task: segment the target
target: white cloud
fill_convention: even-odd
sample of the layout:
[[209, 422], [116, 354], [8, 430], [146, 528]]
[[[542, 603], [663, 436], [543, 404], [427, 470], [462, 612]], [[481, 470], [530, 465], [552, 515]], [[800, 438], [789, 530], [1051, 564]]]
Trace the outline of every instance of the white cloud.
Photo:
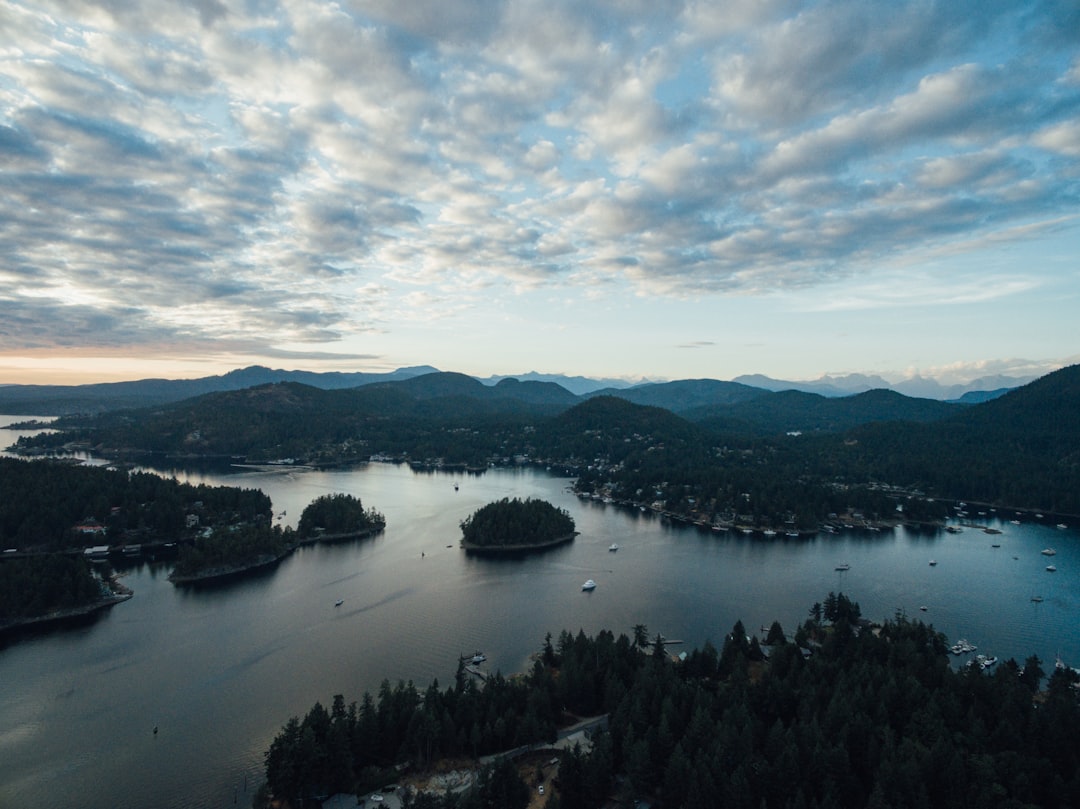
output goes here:
[[[167, 342], [307, 345], [393, 320], [387, 313], [427, 305], [449, 319], [477, 306], [480, 290], [513, 296], [550, 288], [567, 297], [610, 289], [683, 299], [818, 288], [839, 281], [870, 279], [846, 299], [852, 307], [903, 301], [904, 289], [873, 286], [875, 275], [907, 257], [959, 253], [1072, 226], [1080, 144], [1078, 64], [1067, 37], [1047, 37], [1065, 12], [1049, 3], [1022, 12], [1009, 2], [896, 5], [851, 0], [579, 3], [520, 0], [319, 3], [311, 0], [164, 2], [11, 0], [0, 18], [0, 259], [12, 283], [38, 292], [9, 298], [26, 307], [6, 341], [68, 346], [88, 337], [95, 313], [125, 322], [100, 332], [105, 343]], [[950, 283], [927, 278], [928, 289], [949, 300]], [[65, 301], [79, 301], [76, 318], [54, 317]], [[1001, 289], [1037, 283], [1019, 270]]]

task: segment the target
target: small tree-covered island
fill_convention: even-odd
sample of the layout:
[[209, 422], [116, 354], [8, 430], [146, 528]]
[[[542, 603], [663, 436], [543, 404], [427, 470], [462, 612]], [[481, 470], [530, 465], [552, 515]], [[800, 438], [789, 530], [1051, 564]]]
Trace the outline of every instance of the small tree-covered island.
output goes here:
[[352, 495], [338, 493], [319, 496], [302, 511], [297, 530], [262, 524], [219, 532], [182, 549], [170, 579], [176, 583], [222, 578], [275, 564], [302, 545], [320, 541], [335, 541], [364, 538], [385, 529], [385, 516], [373, 509], [365, 509], [360, 499]]
[[[775, 621], [761, 641], [737, 621], [719, 651], [708, 643], [685, 656], [669, 656], [661, 639], [651, 643], [645, 626], [634, 627], [633, 639], [604, 630], [594, 637], [563, 631], [554, 643], [549, 633], [526, 675], [505, 678], [497, 673], [478, 685], [460, 668], [448, 689], [384, 681], [376, 697], [365, 693], [358, 705], [336, 695], [330, 710], [317, 703], [304, 718], [291, 718], [265, 752], [267, 783], [254, 806], [319, 807], [319, 797], [334, 793], [364, 794], [392, 781], [408, 809], [523, 809], [527, 806], [568, 809], [650, 804], [668, 809], [940, 808], [986, 806], [1026, 809], [1080, 806], [1080, 675], [1066, 667], [1053, 667], [1048, 679], [1037, 656], [988, 666], [951, 667], [945, 636], [901, 613], [879, 626], [862, 619], [859, 605], [842, 593], [831, 593], [790, 636]], [[592, 731], [580, 746], [551, 750], [563, 730], [587, 724]], [[453, 792], [427, 777], [450, 766], [468, 773]]]
[[305, 508], [299, 521], [297, 530], [301, 540], [320, 539], [324, 540], [362, 538], [382, 531], [386, 526], [385, 516], [373, 509], [365, 509], [360, 499], [352, 495], [340, 493], [334, 493], [318, 497]]
[[150, 473], [75, 464], [65, 461], [0, 459], [0, 545], [5, 551], [0, 562], [0, 631], [74, 617], [124, 601], [133, 594], [109, 574], [109, 558], [175, 560], [169, 579], [178, 585], [226, 578], [274, 565], [304, 543], [362, 538], [382, 531], [387, 521], [375, 509], [365, 509], [359, 498], [344, 493], [319, 496], [303, 510], [297, 530], [272, 524], [271, 498], [259, 490], [220, 486], [193, 485]]
[[541, 549], [572, 541], [576, 535], [574, 519], [567, 512], [542, 499], [505, 498], [482, 507], [461, 523], [462, 536], [461, 545], [466, 551], [484, 553], [518, 552]]

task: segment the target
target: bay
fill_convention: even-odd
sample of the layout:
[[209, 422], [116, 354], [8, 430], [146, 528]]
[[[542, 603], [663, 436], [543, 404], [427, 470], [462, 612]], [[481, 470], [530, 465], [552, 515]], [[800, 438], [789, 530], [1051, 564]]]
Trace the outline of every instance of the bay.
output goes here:
[[[412, 472], [407, 466], [373, 464], [349, 470], [243, 469], [230, 474], [165, 471], [187, 481], [260, 488], [270, 496], [282, 523], [294, 524], [306, 504], [321, 494], [346, 491], [387, 516], [387, 530], [373, 539], [304, 548], [271, 570], [223, 585], [181, 589], [167, 581], [167, 564], [142, 562], [120, 572], [136, 596], [82, 626], [35, 633], [0, 648], [0, 806], [166, 807], [247, 806], [262, 775], [262, 754], [284, 721], [341, 692], [349, 701], [377, 691], [382, 680], [450, 683], [459, 655], [485, 651], [488, 670], [523, 671], [548, 633], [609, 630], [630, 635], [636, 623], [685, 643], [673, 652], [711, 642], [719, 648], [737, 619], [753, 633], [777, 619], [790, 633], [829, 591], [843, 590], [861, 604], [864, 616], [880, 621], [902, 611], [1003, 659], [1037, 654], [1048, 671], [1058, 653], [1067, 663], [1080, 663], [1080, 533], [1028, 521], [1017, 526], [995, 513], [966, 519], [1003, 531], [992, 535], [969, 525], [959, 534], [904, 530], [767, 540], [671, 523], [649, 513], [580, 499], [567, 489], [573, 481], [533, 468], [493, 469], [479, 475]], [[526, 557], [500, 560], [467, 556], [458, 547], [460, 521], [493, 499], [532, 496], [569, 510], [581, 534], [573, 543]], [[599, 584], [591, 594], [580, 590], [589, 577]], [[1052, 560], [1039, 552], [1049, 546], [1057, 551]]]

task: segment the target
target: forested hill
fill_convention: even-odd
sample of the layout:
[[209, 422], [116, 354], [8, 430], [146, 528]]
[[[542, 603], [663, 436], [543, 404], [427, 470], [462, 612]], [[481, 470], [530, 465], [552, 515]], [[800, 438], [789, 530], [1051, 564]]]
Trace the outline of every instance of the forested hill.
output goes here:
[[[480, 467], [522, 458], [577, 468], [593, 467], [594, 482], [629, 496], [680, 481], [680, 502], [666, 507], [677, 512], [693, 501], [715, 503], [715, 511], [736, 509], [731, 492], [769, 491], [778, 518], [783, 507], [811, 521], [810, 501], [825, 509], [825, 489], [884, 482], [932, 494], [1054, 512], [1080, 513], [1080, 427], [1074, 415], [1080, 411], [1080, 367], [1074, 365], [994, 400], [974, 405], [949, 405], [876, 390], [839, 400], [794, 392], [767, 393], [729, 407], [727, 416], [694, 423], [664, 408], [633, 404], [622, 397], [600, 396], [582, 401], [555, 385], [504, 380], [492, 388], [460, 374], [425, 374], [405, 381], [328, 391], [290, 382], [208, 395], [167, 406], [58, 421], [62, 432], [25, 441], [24, 448], [47, 448], [75, 440], [104, 452], [153, 451], [185, 456], [243, 456], [247, 459], [331, 464], [385, 455], [420, 463], [457, 464]], [[783, 506], [779, 492], [802, 486], [804, 494]]]
[[322, 373], [278, 370], [259, 366], [252, 366], [220, 375], [191, 379], [152, 379], [79, 385], [0, 385], [0, 414], [62, 415], [80, 413], [94, 413], [167, 404], [214, 392], [233, 391], [277, 382], [290, 381], [326, 389], [341, 389], [394, 380], [400, 380], [435, 371], [432, 367], [402, 368], [389, 373]]
[[1080, 364], [1059, 370], [999, 398], [967, 408], [946, 419], [926, 424], [897, 423], [864, 425], [845, 434], [842, 447], [835, 438], [828, 440], [836, 454], [836, 469], [854, 478], [883, 480], [944, 493], [963, 493], [967, 499], [1026, 506], [1052, 512], [1079, 513], [1080, 505]]
[[770, 391], [734, 382], [727, 382], [708, 379], [696, 379], [644, 384], [626, 389], [607, 389], [595, 392], [589, 396], [613, 396], [635, 404], [661, 407], [681, 415], [696, 409], [709, 408], [722, 408], [768, 396]]
[[757, 435], [768, 435], [791, 431], [837, 433], [866, 423], [897, 421], [932, 422], [952, 416], [969, 406], [933, 400], [908, 397], [893, 391], [878, 389], [842, 398], [827, 398], [818, 394], [790, 390], [759, 396], [724, 407], [708, 406], [691, 409], [683, 413], [685, 417], [715, 432], [725, 433], [738, 432]]

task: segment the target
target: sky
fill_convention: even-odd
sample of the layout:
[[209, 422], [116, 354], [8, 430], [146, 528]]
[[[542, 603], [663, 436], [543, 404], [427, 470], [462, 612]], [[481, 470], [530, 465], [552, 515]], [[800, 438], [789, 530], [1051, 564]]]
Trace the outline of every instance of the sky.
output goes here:
[[0, 10], [0, 383], [66, 384], [152, 377], [198, 377], [254, 364], [288, 369], [378, 371], [423, 364], [482, 377], [529, 372], [632, 379], [732, 378], [753, 373], [794, 380], [872, 372], [892, 381], [918, 375], [953, 383], [990, 375], [1033, 376], [1080, 361], [1080, 11], [1077, 1], [871, 0], [593, 0], [374, 0], [333, 3], [304, 0], [3, 0]]

